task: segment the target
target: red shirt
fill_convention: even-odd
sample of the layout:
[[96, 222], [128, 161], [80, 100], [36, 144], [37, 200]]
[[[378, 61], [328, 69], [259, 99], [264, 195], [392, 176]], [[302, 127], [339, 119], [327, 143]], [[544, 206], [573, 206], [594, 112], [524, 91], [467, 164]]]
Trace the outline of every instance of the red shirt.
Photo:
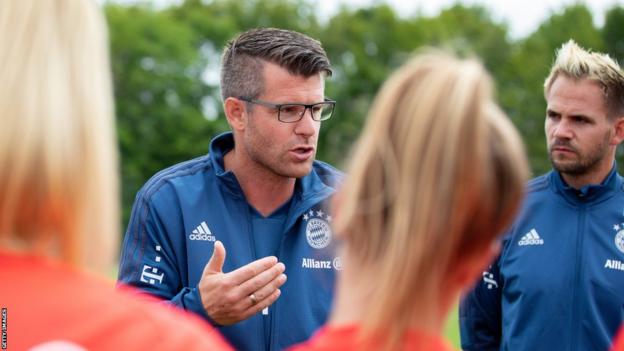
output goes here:
[[[294, 346], [288, 351], [337, 351], [360, 350], [362, 345], [357, 345], [359, 327], [355, 325], [347, 326], [326, 326], [320, 329], [311, 339], [306, 342]], [[400, 350], [435, 351], [454, 351], [447, 342], [440, 337], [428, 334], [415, 330], [409, 330], [406, 334], [402, 341]], [[370, 349], [377, 349], [376, 346]], [[372, 344], [376, 344], [373, 340]]]
[[614, 340], [616, 340], [614, 342], [612, 351], [624, 351], [624, 327], [622, 327]]
[[233, 350], [216, 331], [199, 319], [149, 298], [138, 298], [128, 291], [117, 290], [113, 283], [65, 265], [41, 258], [0, 252], [0, 307], [2, 311], [2, 341], [9, 350], [22, 350], [37, 346], [62, 345], [93, 350]]

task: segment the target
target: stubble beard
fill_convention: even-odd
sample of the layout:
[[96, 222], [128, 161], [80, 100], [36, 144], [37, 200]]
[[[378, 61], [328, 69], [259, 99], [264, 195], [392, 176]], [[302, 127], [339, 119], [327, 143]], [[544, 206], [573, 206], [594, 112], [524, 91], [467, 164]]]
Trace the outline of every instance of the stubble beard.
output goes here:
[[303, 162], [306, 164], [305, 170], [300, 167], [289, 167], [289, 163], [285, 158], [288, 151], [282, 151], [276, 155], [274, 154], [262, 153], [261, 150], [256, 149], [252, 149], [248, 151], [251, 160], [263, 169], [278, 177], [287, 178], [300, 178], [305, 176], [310, 173], [311, 169], [312, 161]]
[[[578, 176], [582, 176], [591, 173], [608, 154], [608, 142], [610, 138], [610, 134], [608, 132], [598, 145], [587, 153], [583, 154], [577, 148], [573, 148], [569, 143], [556, 143], [548, 147], [548, 155], [554, 169], [563, 174], [577, 177]], [[564, 145], [574, 151], [578, 158], [577, 160], [568, 162], [556, 160], [553, 156], [552, 148], [557, 145]]]
[[[305, 176], [311, 172], [313, 160], [315, 159], [315, 154], [309, 161], [301, 162], [306, 164], [305, 169], [293, 161], [288, 161], [289, 145], [275, 145], [269, 140], [261, 135], [255, 128], [255, 126], [251, 126], [248, 132], [250, 133], [249, 137], [245, 142], [246, 151], [249, 159], [257, 165], [257, 167], [277, 177], [284, 178], [300, 178]], [[297, 166], [291, 168], [291, 164]], [[277, 147], [281, 149], [276, 152]]]

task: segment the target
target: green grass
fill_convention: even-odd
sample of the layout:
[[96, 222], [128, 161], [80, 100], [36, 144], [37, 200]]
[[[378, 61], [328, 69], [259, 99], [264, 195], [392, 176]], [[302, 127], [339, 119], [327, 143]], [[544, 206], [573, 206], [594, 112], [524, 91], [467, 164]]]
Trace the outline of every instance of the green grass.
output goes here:
[[455, 306], [451, 311], [446, 323], [444, 331], [444, 334], [446, 338], [455, 348], [460, 349], [459, 323], [458, 320], [458, 310]]

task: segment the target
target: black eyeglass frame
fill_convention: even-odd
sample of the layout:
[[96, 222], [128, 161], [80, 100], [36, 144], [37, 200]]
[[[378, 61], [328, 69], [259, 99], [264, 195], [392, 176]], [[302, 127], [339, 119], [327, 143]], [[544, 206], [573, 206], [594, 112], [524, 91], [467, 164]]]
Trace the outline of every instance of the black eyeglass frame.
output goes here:
[[[239, 96], [238, 99], [245, 102], [259, 105], [270, 108], [276, 109], [278, 113], [278, 121], [285, 123], [295, 123], [300, 121], [305, 115], [308, 109], [310, 109], [312, 118], [315, 121], [325, 121], [331, 118], [335, 107], [336, 101], [326, 98], [325, 98], [323, 102], [313, 103], [315, 104], [291, 103], [285, 103], [279, 104], [263, 100], [258, 99], [254, 99], [243, 96]], [[300, 106], [304, 107], [303, 113], [299, 117], [297, 120], [287, 121], [282, 120], [280, 114], [281, 116], [282, 107], [291, 107], [293, 106]], [[328, 113], [326, 118], [322, 118], [322, 114], [320, 119], [316, 119], [312, 109], [319, 105], [326, 105], [331, 106], [331, 111]]]

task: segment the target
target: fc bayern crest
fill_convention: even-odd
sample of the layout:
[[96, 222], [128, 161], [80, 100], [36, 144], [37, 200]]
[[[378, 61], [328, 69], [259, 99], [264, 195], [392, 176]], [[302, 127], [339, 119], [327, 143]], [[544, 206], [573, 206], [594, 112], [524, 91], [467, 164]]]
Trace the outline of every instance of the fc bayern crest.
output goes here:
[[624, 253], [624, 230], [619, 230], [621, 231], [618, 231], [615, 237], [615, 244], [618, 249], [622, 252]]
[[304, 215], [303, 218], [307, 222], [306, 229], [306, 238], [309, 245], [316, 249], [322, 249], [328, 246], [332, 239], [332, 231], [329, 223], [331, 220], [331, 216], [327, 215], [321, 210], [315, 211], [311, 210]]

